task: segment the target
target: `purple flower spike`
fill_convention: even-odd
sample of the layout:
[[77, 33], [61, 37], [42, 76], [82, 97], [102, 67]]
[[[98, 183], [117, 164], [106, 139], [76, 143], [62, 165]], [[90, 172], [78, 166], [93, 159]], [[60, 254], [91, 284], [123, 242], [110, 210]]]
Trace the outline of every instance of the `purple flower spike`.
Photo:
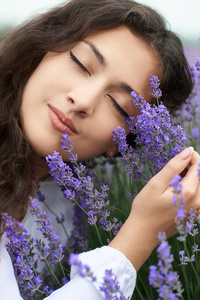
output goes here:
[[[117, 281], [117, 276], [112, 273], [112, 270], [107, 270], [106, 268], [103, 280], [100, 286], [100, 291], [105, 294], [103, 299], [110, 300], [125, 300], [125, 296], [124, 298], [123, 293], [120, 289], [120, 286], [118, 280]], [[69, 264], [77, 267], [78, 272], [79, 276], [84, 277], [86, 277], [90, 279], [94, 282], [95, 281], [97, 281], [97, 279], [94, 275], [89, 266], [84, 264], [79, 260], [79, 256], [76, 254], [71, 253], [69, 259]]]
[[35, 294], [41, 287], [42, 281], [38, 275], [34, 271], [34, 266], [37, 260], [35, 258], [33, 254], [33, 245], [35, 241], [28, 233], [21, 223], [14, 219], [6, 213], [1, 215], [5, 223], [5, 232], [7, 237], [9, 241], [6, 246], [12, 260], [15, 274], [19, 287], [21, 294], [25, 300], [29, 299], [33, 299]]
[[46, 259], [48, 256], [48, 260], [54, 263], [55, 264], [59, 262], [63, 259], [63, 250], [60, 241], [59, 236], [54, 232], [54, 228], [51, 225], [51, 223], [50, 216], [45, 213], [47, 212], [43, 212], [40, 207], [36, 199], [31, 198], [30, 208], [30, 213], [37, 216], [37, 220], [35, 221], [40, 227], [39, 231], [40, 230], [44, 237], [48, 242], [49, 243], [48, 252], [45, 252], [47, 248], [41, 249], [41, 251]]
[[113, 140], [117, 145], [118, 143], [118, 149], [121, 154], [124, 154], [128, 149], [128, 145], [126, 140], [126, 136], [125, 129], [121, 128], [122, 127], [118, 127], [114, 130], [113, 131]]
[[197, 128], [193, 128], [191, 131], [193, 139], [195, 140], [198, 139], [199, 135], [199, 129]]
[[62, 138], [63, 138], [61, 141], [63, 150], [66, 152], [71, 152], [73, 150], [73, 146], [71, 141], [68, 137], [68, 135], [69, 134], [66, 133], [62, 134]]
[[[172, 191], [174, 195], [173, 194], [172, 201], [172, 202], [174, 206], [178, 206], [180, 208], [184, 203], [184, 198], [181, 194], [183, 187], [181, 183], [180, 184], [180, 180], [183, 178], [179, 175], [175, 175], [170, 183], [170, 186], [173, 187], [173, 191]], [[181, 214], [181, 210], [179, 213]]]
[[162, 92], [159, 88], [160, 84], [160, 82], [157, 76], [153, 75], [150, 78], [151, 94], [154, 97], [158, 99], [159, 98], [162, 96]]
[[104, 294], [104, 299], [109, 300], [114, 300], [112, 299], [119, 300], [125, 300], [125, 298], [122, 291], [120, 290], [120, 286], [118, 280], [117, 281], [117, 276], [112, 273], [112, 270], [106, 270], [105, 273], [105, 275], [103, 279], [103, 283], [100, 288], [100, 292], [101, 290], [105, 295]]
[[154, 266], [150, 266], [149, 283], [151, 285], [156, 288], [159, 295], [159, 299], [176, 299], [176, 300], [180, 299], [183, 291], [182, 288], [181, 283], [180, 283], [178, 274], [172, 270], [172, 263], [174, 260], [173, 255], [171, 255], [171, 248], [166, 240], [166, 236], [165, 233], [159, 233], [158, 237], [161, 242], [160, 246], [157, 248], [158, 258], [159, 258], [157, 266], [153, 265]]
[[198, 177], [200, 181], [200, 163], [198, 163]]
[[170, 186], [175, 187], [178, 185], [179, 185], [179, 183], [182, 178], [180, 175], [175, 175], [170, 183]]
[[72, 265], [77, 267], [78, 272], [79, 276], [84, 277], [90, 278], [92, 281], [96, 281], [96, 278], [88, 265], [83, 264], [79, 259], [78, 255], [73, 253], [71, 253], [69, 259], [69, 263], [72, 267]]
[[200, 71], [200, 60], [197, 56], [195, 65], [197, 70]]

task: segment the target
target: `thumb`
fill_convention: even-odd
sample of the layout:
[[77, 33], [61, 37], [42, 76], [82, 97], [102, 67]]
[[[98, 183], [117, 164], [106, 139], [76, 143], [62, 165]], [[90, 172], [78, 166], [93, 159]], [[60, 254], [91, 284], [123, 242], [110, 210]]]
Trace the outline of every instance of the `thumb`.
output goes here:
[[189, 163], [191, 159], [194, 149], [193, 147], [190, 147], [186, 148], [180, 153], [170, 160], [162, 170], [152, 178], [155, 180], [158, 182], [159, 182], [159, 186], [162, 191], [166, 190], [166, 188], [168, 188], [170, 182], [173, 178], [176, 175], [181, 174], [182, 171], [186, 168]]

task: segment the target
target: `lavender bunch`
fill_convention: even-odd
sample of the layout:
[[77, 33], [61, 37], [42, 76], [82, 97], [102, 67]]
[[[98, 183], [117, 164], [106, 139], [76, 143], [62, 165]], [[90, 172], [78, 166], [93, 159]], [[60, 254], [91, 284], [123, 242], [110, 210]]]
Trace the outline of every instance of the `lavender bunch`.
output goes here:
[[21, 223], [17, 221], [11, 217], [6, 213], [2, 214], [2, 218], [5, 224], [5, 232], [7, 237], [9, 241], [7, 244], [7, 249], [11, 257], [13, 265], [16, 278], [19, 286], [20, 292], [22, 296], [25, 300], [34, 299], [40, 299], [40, 296], [46, 296], [52, 292], [48, 286], [42, 287], [42, 280], [37, 271], [37, 256], [34, 250], [38, 251], [40, 258], [43, 254], [39, 252], [41, 251], [35, 247], [35, 241], [26, 230]]
[[[89, 246], [87, 238], [88, 225], [85, 219], [84, 213], [76, 204], [73, 208], [74, 212], [72, 220], [73, 226], [71, 231], [69, 232], [65, 225], [65, 221], [66, 217], [62, 211], [59, 215], [51, 208], [46, 200], [45, 195], [38, 189], [37, 194], [38, 201], [43, 203], [42, 204], [47, 212], [48, 211], [57, 222], [55, 229], [58, 231], [62, 226], [62, 232], [64, 232], [66, 236], [65, 238], [66, 244], [63, 245], [62, 264], [65, 268], [69, 268], [68, 264], [69, 254], [73, 252], [78, 253], [84, 252], [89, 250]], [[57, 277], [63, 277], [63, 272], [61, 267], [60, 274], [56, 270]], [[52, 281], [51, 277], [44, 276], [48, 285], [48, 280]], [[65, 282], [69, 279], [62, 278], [62, 281]], [[36, 215], [34, 212], [31, 214]], [[38, 185], [39, 188], [39, 182]]]
[[[114, 140], [118, 147], [119, 151], [122, 155], [122, 160], [125, 164], [125, 170], [134, 182], [143, 182], [143, 185], [147, 183], [149, 179], [163, 168], [169, 160], [185, 148], [186, 135], [180, 126], [173, 126], [170, 117], [170, 115], [167, 109], [162, 103], [157, 106], [148, 103], [139, 95], [135, 92], [131, 92], [132, 99], [135, 106], [140, 109], [140, 114], [136, 119], [133, 117], [128, 117], [126, 121], [133, 136], [136, 136], [135, 141], [135, 148], [127, 145], [125, 130], [119, 127], [113, 131], [114, 135]], [[152, 94], [159, 102], [159, 98], [162, 94], [159, 88], [159, 79], [155, 76], [151, 76], [150, 81]]]
[[31, 198], [30, 210], [30, 214], [31, 214], [37, 217], [37, 218], [35, 222], [41, 227], [39, 229], [43, 236], [48, 242], [48, 247], [40, 240], [36, 240], [36, 246], [40, 251], [37, 253], [40, 259], [41, 260], [45, 259], [55, 264], [60, 263], [63, 258], [63, 250], [61, 245], [59, 236], [55, 233], [55, 229], [51, 226], [51, 223], [50, 216], [45, 213], [47, 212], [43, 212], [39, 206], [38, 201], [35, 199]]
[[[50, 272], [60, 287], [69, 282], [64, 272], [64, 269], [61, 263], [63, 256], [63, 252], [57, 234], [55, 234], [54, 230], [50, 224], [50, 219], [48, 215], [42, 211], [36, 199], [31, 199], [31, 206], [30, 213], [37, 216], [36, 222], [39, 226], [38, 230], [42, 232], [44, 239], [48, 239], [48, 245], [43, 241], [32, 238], [28, 233], [21, 223], [14, 219], [5, 212], [2, 216], [5, 223], [5, 229], [6, 235], [9, 240], [7, 244], [7, 248], [11, 256], [13, 263], [15, 274], [23, 299], [28, 300], [33, 299], [37, 300], [42, 299], [54, 291], [48, 286], [44, 285], [45, 279], [38, 275], [37, 264], [38, 263], [44, 260], [46, 263]], [[104, 300], [125, 300], [117, 279], [117, 276], [113, 274], [111, 270], [106, 269], [104, 276], [99, 284], [99, 289], [104, 296]], [[77, 267], [79, 276], [86, 277], [92, 281], [98, 282], [89, 266], [82, 264], [78, 257], [79, 255], [71, 253], [69, 259], [69, 265], [73, 265]], [[53, 265], [59, 264], [64, 276], [61, 282], [58, 281], [55, 270], [49, 263]]]
[[102, 245], [101, 237], [100, 236], [96, 224], [99, 220], [100, 228], [115, 235], [123, 224], [115, 218], [112, 220], [107, 219], [110, 215], [109, 204], [109, 200], [107, 200], [107, 193], [108, 189], [109, 189], [107, 185], [101, 184], [100, 191], [96, 188], [94, 183], [93, 178], [87, 171], [85, 165], [77, 162], [78, 157], [72, 152], [73, 146], [70, 140], [67, 136], [67, 134], [63, 134], [62, 144], [65, 151], [70, 153], [70, 159], [71, 165], [64, 163], [62, 158], [59, 153], [55, 152], [47, 157], [47, 163], [50, 169], [50, 174], [55, 177], [58, 184], [64, 188], [64, 193], [67, 200], [75, 202], [78, 207], [83, 211], [88, 218], [89, 225], [94, 226], [99, 237], [100, 244]]

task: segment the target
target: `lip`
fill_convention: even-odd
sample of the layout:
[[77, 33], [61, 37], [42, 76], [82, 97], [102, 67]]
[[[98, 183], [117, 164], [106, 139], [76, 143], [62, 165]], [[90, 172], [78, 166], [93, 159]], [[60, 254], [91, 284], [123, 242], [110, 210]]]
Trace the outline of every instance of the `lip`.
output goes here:
[[57, 108], [51, 105], [48, 105], [49, 109], [49, 117], [52, 124], [55, 129], [63, 133], [68, 133], [66, 134], [73, 135], [78, 133], [78, 132], [72, 121], [68, 118], [67, 118], [65, 114]]

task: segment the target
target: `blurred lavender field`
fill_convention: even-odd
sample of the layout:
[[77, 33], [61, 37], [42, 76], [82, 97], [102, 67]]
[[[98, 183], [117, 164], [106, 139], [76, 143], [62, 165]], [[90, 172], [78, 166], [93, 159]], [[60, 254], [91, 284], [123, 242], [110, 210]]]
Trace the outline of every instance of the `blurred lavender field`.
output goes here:
[[193, 65], [195, 63], [196, 57], [199, 57], [200, 59], [200, 41], [199, 44], [185, 44], [184, 47], [185, 53], [190, 65]]

